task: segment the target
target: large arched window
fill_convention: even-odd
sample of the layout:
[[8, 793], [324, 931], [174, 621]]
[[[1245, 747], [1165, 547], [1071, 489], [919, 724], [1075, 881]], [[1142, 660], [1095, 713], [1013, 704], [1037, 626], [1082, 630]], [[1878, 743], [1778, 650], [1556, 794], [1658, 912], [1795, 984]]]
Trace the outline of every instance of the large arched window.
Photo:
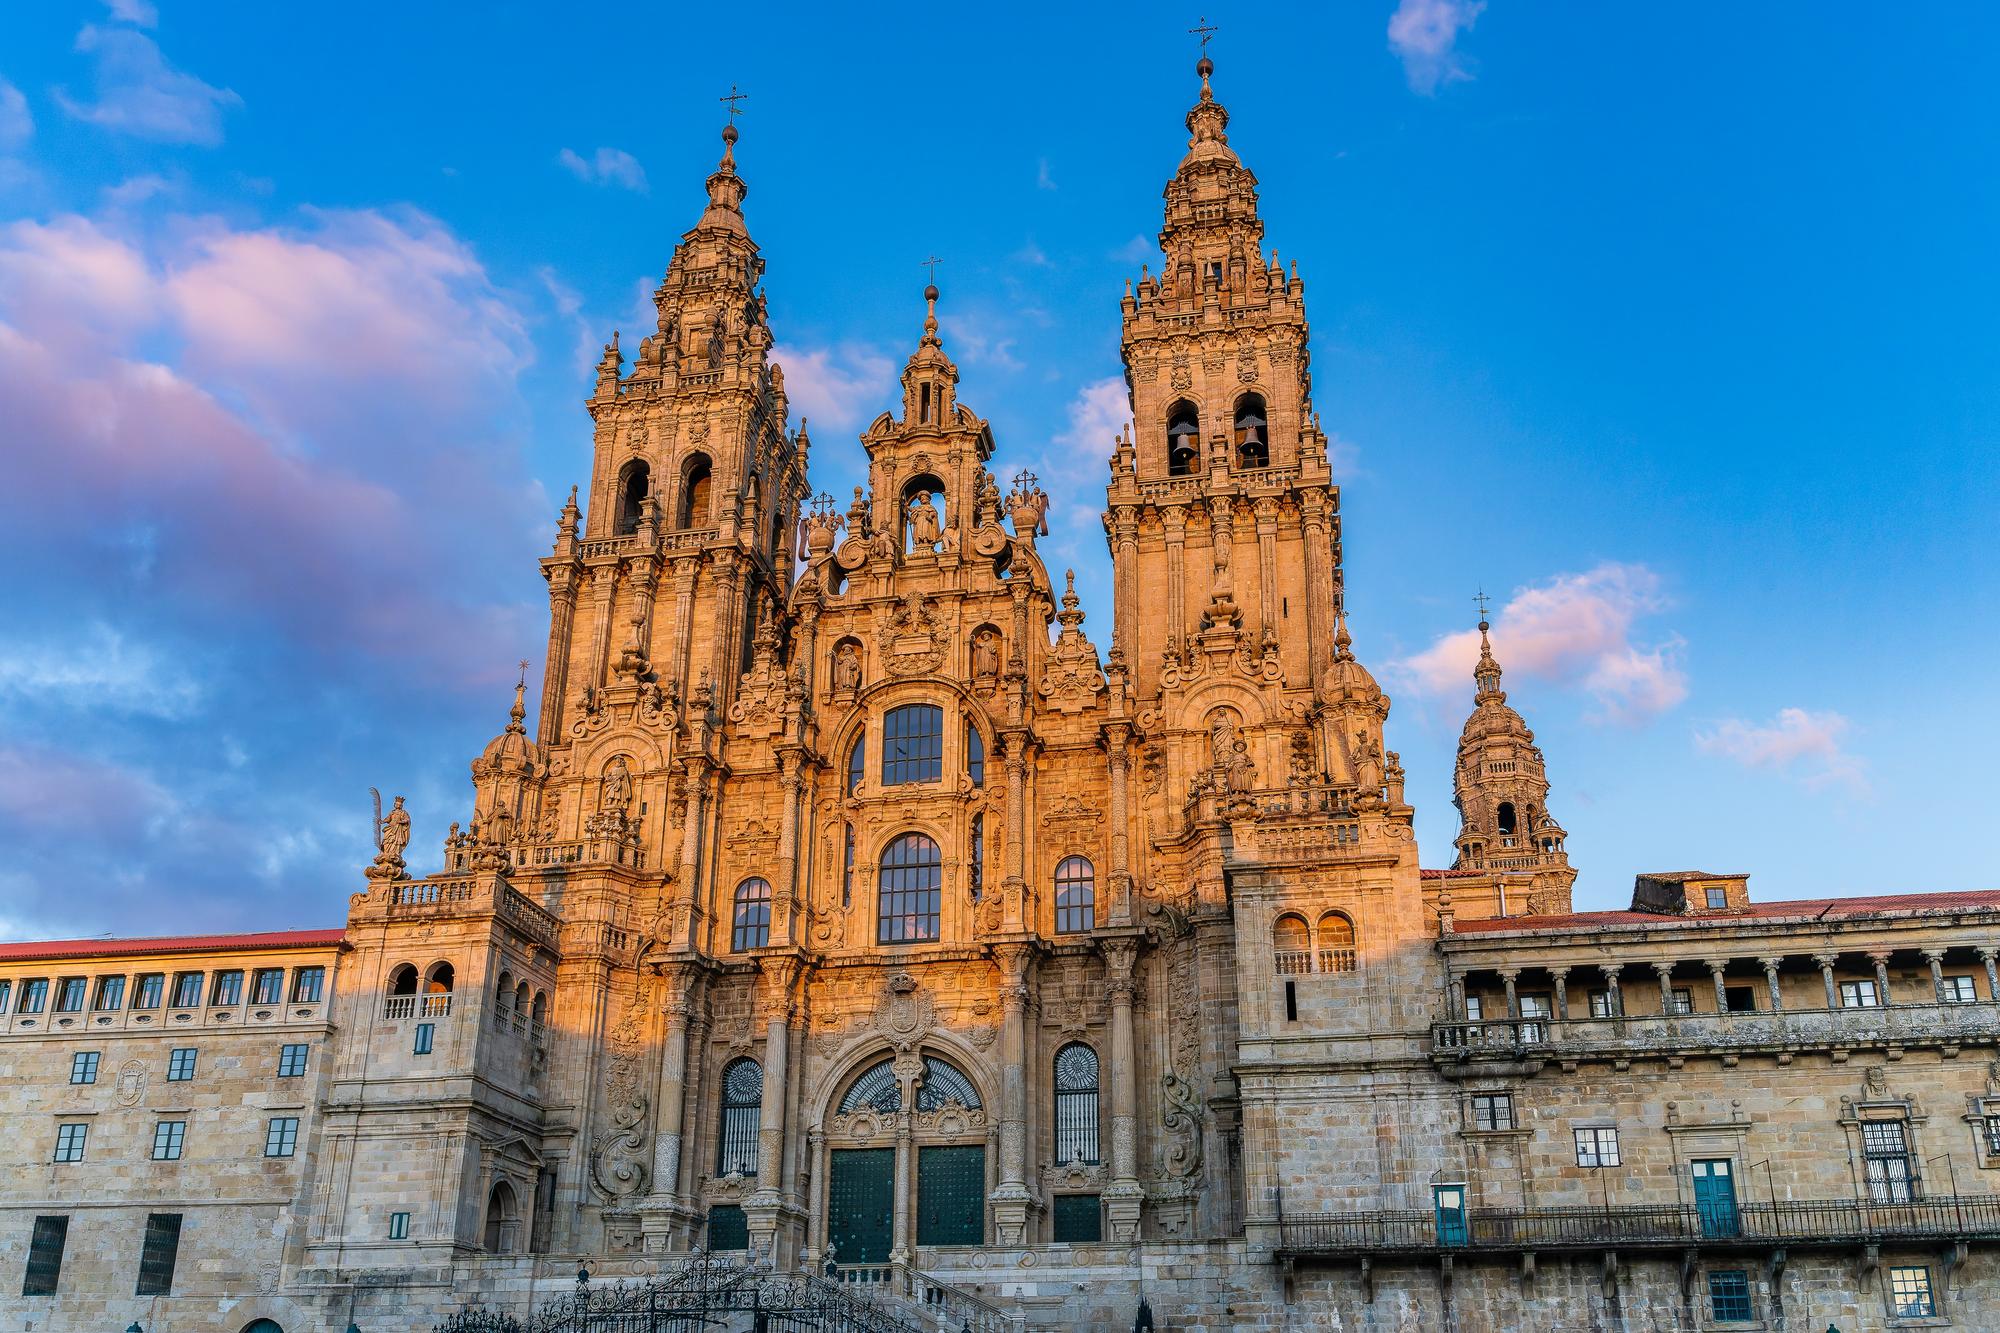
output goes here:
[[1080, 856], [1071, 856], [1064, 859], [1057, 867], [1055, 879], [1056, 899], [1056, 930], [1060, 933], [1087, 931], [1094, 928], [1094, 869], [1090, 861]]
[[771, 920], [771, 887], [766, 879], [753, 877], [743, 881], [735, 891], [731, 949], [737, 952], [768, 946]]
[[1234, 425], [1235, 467], [1239, 469], [1259, 469], [1269, 466], [1268, 428], [1265, 403], [1261, 395], [1247, 394], [1236, 403]]
[[1308, 924], [1302, 916], [1288, 913], [1277, 918], [1273, 928], [1273, 940], [1276, 972], [1280, 974], [1304, 974], [1312, 971], [1311, 939]]
[[981, 1099], [969, 1078], [954, 1065], [934, 1055], [924, 1054], [923, 1059], [923, 1078], [917, 1093], [917, 1110], [934, 1111], [954, 1102], [968, 1109], [980, 1109]]
[[1517, 820], [1515, 808], [1511, 801], [1501, 801], [1498, 806], [1496, 816], [1498, 833], [1510, 837], [1517, 832]]
[[1071, 1043], [1058, 1050], [1055, 1059], [1055, 1159], [1058, 1164], [1096, 1164], [1099, 1160], [1099, 1061], [1094, 1049], [1082, 1043]]
[[452, 964], [441, 961], [434, 964], [426, 975], [424, 990], [428, 994], [435, 995], [452, 993], [455, 974]]
[[838, 1114], [851, 1114], [865, 1109], [891, 1115], [901, 1109], [900, 1090], [894, 1071], [892, 1060], [885, 1059], [865, 1070], [856, 1077], [839, 1104]]
[[682, 486], [679, 528], [690, 528], [706, 526], [710, 519], [711, 470], [709, 461], [705, 456], [696, 454], [687, 466]]
[[885, 786], [939, 780], [942, 774], [943, 709], [935, 704], [910, 704], [890, 710], [885, 717], [882, 764], [882, 781]]
[[1357, 965], [1355, 930], [1351, 919], [1336, 910], [1322, 914], [1317, 926], [1317, 970], [1323, 972], [1346, 972], [1355, 970]]
[[865, 774], [866, 734], [864, 730], [856, 736], [849, 750], [847, 766], [847, 794], [852, 797], [859, 788]]
[[510, 972], [503, 970], [500, 975], [495, 992], [494, 1021], [497, 1026], [506, 1027], [512, 1018], [515, 1000], [514, 988], [515, 982]]
[[1169, 409], [1167, 433], [1168, 458], [1168, 472], [1170, 476], [1194, 475], [1200, 471], [1200, 440], [1198, 411], [1192, 402], [1180, 399]]
[[717, 1174], [722, 1177], [734, 1173], [753, 1178], [758, 1174], [763, 1076], [760, 1064], [751, 1058], [739, 1058], [726, 1065], [722, 1074], [722, 1104], [718, 1151]]
[[938, 846], [930, 837], [910, 832], [891, 841], [881, 860], [879, 891], [878, 943], [899, 943], [937, 940], [940, 936], [941, 886], [941, 858]]
[[406, 963], [393, 968], [389, 978], [388, 991], [391, 995], [415, 995], [418, 990], [419, 973], [413, 965]]
[[615, 530], [618, 535], [626, 535], [635, 532], [642, 516], [645, 502], [650, 492], [650, 472], [648, 464], [640, 459], [627, 464], [620, 477]]

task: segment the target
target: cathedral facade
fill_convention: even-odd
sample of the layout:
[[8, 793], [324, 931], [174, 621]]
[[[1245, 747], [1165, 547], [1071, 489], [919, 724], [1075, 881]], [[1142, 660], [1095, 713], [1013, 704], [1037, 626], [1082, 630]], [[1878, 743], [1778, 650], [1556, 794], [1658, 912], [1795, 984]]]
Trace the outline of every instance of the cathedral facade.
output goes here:
[[1108, 634], [1037, 550], [1049, 503], [961, 393], [931, 290], [892, 404], [861, 434], [868, 479], [844, 505], [809, 485], [807, 431], [791, 427], [733, 133], [656, 295], [657, 325], [626, 353], [614, 335], [588, 401], [595, 450], [542, 563], [551, 617], [543, 684], [472, 765], [473, 799], [434, 876], [411, 877], [399, 802], [342, 931], [0, 948], [0, 1057], [7, 1071], [0, 1312], [38, 1328], [422, 1328], [471, 1303], [527, 1313], [586, 1266], [600, 1283], [661, 1276], [696, 1249], [841, 1279], [926, 1327], [1169, 1327], [1579, 1329], [1986, 1327], [2000, 1157], [2000, 893], [1756, 904], [1742, 875], [1642, 874], [1629, 911], [1580, 913], [1543, 755], [1507, 696], [1486, 624], [1453, 781], [1462, 823], [1450, 869], [1421, 870], [1385, 693], [1354, 654], [1344, 609], [1340, 493], [1313, 400], [1303, 281], [1265, 246], [1255, 178], [1232, 147], [1204, 59], [1185, 154], [1166, 188], [1160, 250], [1120, 302], [1131, 424], [1107, 449], [1106, 535], [1116, 580]]

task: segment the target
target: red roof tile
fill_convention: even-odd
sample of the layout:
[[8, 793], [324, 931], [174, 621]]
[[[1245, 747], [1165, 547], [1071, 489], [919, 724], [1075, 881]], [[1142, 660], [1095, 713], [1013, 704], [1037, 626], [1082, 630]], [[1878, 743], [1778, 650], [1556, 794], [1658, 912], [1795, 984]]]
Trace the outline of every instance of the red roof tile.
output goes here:
[[230, 950], [276, 950], [330, 947], [344, 942], [344, 929], [321, 929], [214, 935], [112, 939], [55, 940], [0, 943], [0, 962], [47, 959], [99, 957], [155, 953], [187, 953]]
[[1461, 877], [1481, 877], [1495, 872], [1466, 869], [1433, 869], [1428, 868], [1420, 870], [1420, 876], [1427, 879]]
[[1916, 893], [1755, 903], [1744, 909], [1711, 911], [1699, 910], [1683, 915], [1617, 910], [1552, 915], [1456, 920], [1453, 926], [1454, 933], [1565, 930], [1657, 924], [1721, 923], [1734, 920], [1811, 919], [1844, 919], [1875, 915], [1899, 915], [1926, 912], [2000, 909], [2000, 890], [1971, 890], [1954, 892]]

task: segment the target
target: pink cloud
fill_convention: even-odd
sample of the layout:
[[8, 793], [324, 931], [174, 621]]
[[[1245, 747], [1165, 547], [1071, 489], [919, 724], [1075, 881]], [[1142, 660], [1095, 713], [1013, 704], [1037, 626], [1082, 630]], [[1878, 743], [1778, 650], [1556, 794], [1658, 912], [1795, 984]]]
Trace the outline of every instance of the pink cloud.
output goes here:
[[117, 765], [53, 749], [9, 744], [0, 745], [0, 823], [35, 829], [59, 828], [72, 837], [105, 838], [126, 845], [135, 840], [135, 833], [173, 807], [173, 797], [150, 778]]
[[0, 312], [19, 326], [34, 329], [40, 337], [79, 354], [99, 345], [103, 336], [127, 336], [154, 322], [160, 315], [160, 287], [143, 254], [127, 241], [105, 232], [89, 219], [69, 214], [47, 223], [20, 220], [0, 230]]
[[1461, 32], [1470, 30], [1486, 6], [1484, 0], [1400, 0], [1388, 23], [1389, 48], [1402, 60], [1411, 89], [1429, 95], [1442, 83], [1468, 80], [1472, 77], [1455, 45]]
[[1850, 727], [1849, 719], [1835, 712], [1812, 712], [1796, 707], [1781, 708], [1769, 724], [1758, 725], [1739, 718], [1725, 719], [1710, 730], [1696, 733], [1696, 745], [1701, 751], [1730, 759], [1747, 768], [1772, 770], [1796, 776], [1811, 788], [1840, 785], [1858, 793], [1866, 792], [1867, 784], [1861, 760], [1845, 751], [1841, 740]]
[[[1596, 701], [1593, 720], [1638, 721], [1674, 707], [1687, 696], [1686, 678], [1680, 663], [1682, 641], [1673, 635], [1649, 646], [1633, 641], [1634, 622], [1666, 609], [1659, 576], [1643, 565], [1607, 562], [1581, 573], [1559, 575], [1544, 584], [1519, 591], [1493, 616], [1492, 642], [1503, 669], [1585, 689]], [[1421, 692], [1435, 694], [1470, 693], [1473, 668], [1478, 659], [1479, 632], [1470, 629], [1441, 637], [1430, 648], [1392, 665]]]
[[892, 408], [900, 393], [892, 360], [878, 351], [862, 344], [844, 343], [830, 348], [780, 344], [772, 349], [771, 359], [782, 367], [793, 421], [803, 416], [816, 424], [813, 433], [820, 436], [829, 428], [838, 432], [857, 431], [880, 411]]
[[90, 103], [79, 102], [58, 89], [56, 100], [70, 116], [118, 132], [162, 142], [213, 146], [222, 142], [222, 113], [243, 103], [235, 92], [214, 86], [171, 65], [151, 38], [131, 28], [106, 28], [86, 24], [75, 41], [77, 51], [96, 57], [97, 101]]

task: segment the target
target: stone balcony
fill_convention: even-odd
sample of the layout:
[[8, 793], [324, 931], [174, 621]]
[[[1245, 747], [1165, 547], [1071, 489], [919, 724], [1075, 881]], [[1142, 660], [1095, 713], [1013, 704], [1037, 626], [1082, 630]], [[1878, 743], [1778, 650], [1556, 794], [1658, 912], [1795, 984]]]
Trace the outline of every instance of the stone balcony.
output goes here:
[[1528, 1018], [1439, 1022], [1431, 1028], [1431, 1060], [1446, 1077], [1470, 1077], [1502, 1072], [1533, 1073], [1540, 1065], [1584, 1060], [1679, 1059], [1720, 1056], [1727, 1062], [1745, 1054], [1769, 1054], [1786, 1064], [1799, 1051], [1831, 1053], [1838, 1060], [1857, 1047], [1895, 1052], [1916, 1048], [1935, 1048], [1952, 1055], [1966, 1045], [2000, 1045], [2000, 1006], [1987, 1000], [1965, 1003], [1588, 1018]]

